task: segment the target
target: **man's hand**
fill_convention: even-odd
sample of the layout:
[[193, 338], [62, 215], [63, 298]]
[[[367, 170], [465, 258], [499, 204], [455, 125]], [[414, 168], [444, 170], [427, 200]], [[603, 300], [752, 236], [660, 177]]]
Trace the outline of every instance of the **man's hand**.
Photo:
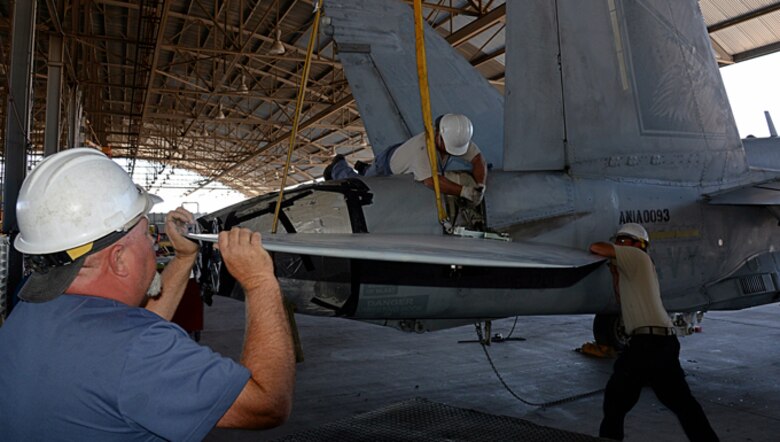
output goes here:
[[216, 248], [220, 251], [223, 261], [231, 275], [242, 285], [247, 292], [263, 285], [268, 278], [275, 278], [273, 272], [273, 263], [269, 255], [262, 246], [260, 233], [244, 228], [235, 227], [229, 231], [220, 232]]
[[483, 200], [486, 192], [486, 186], [483, 184], [479, 184], [475, 186], [475, 191], [477, 195], [477, 201], [475, 201], [475, 205], [479, 205]]
[[146, 306], [147, 309], [156, 313], [163, 318], [171, 320], [182, 298], [198, 253], [198, 244], [182, 236], [186, 229], [186, 224], [194, 222], [194, 217], [190, 212], [180, 207], [166, 215], [166, 232], [175, 250], [175, 259], [168, 263], [162, 273], [161, 278], [162, 291], [160, 296], [148, 299]]
[[177, 257], [192, 257], [196, 255], [199, 248], [197, 243], [190, 240], [183, 236], [186, 231], [186, 225], [195, 222], [193, 215], [183, 207], [179, 207], [173, 211], [169, 212], [166, 217], [166, 232], [174, 248]]
[[479, 186], [476, 187], [472, 186], [462, 186], [460, 196], [471, 202], [474, 206], [481, 204], [483, 196], [483, 188], [485, 187]]

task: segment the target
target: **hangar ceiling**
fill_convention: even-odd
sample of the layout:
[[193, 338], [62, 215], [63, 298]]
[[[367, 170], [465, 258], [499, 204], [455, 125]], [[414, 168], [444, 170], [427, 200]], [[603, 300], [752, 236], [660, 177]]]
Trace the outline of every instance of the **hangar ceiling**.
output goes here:
[[[312, 0], [38, 0], [35, 49], [33, 123], [28, 151], [32, 158], [41, 158], [45, 123], [46, 87], [50, 46], [60, 38], [63, 44], [64, 85], [60, 104], [65, 121], [73, 97], [82, 104], [81, 142], [104, 150], [116, 158], [129, 158], [128, 167], [151, 183], [167, 171], [182, 167], [208, 177], [198, 185], [218, 182], [252, 196], [278, 188], [289, 142], [297, 92], [314, 15]], [[336, 152], [353, 158], [371, 158], [359, 114], [331, 39], [323, 33], [319, 33], [288, 183], [306, 182], [319, 176]], [[425, 19], [469, 60], [498, 88], [503, 89], [505, 5], [502, 0], [425, 0]], [[699, 0], [719, 63], [735, 63], [780, 50], [780, 0]], [[8, 98], [8, 70], [14, 0], [0, 0], [0, 88], [3, 141]], [[59, 137], [64, 146], [69, 138], [69, 122], [63, 121]], [[136, 171], [135, 159], [150, 160], [151, 168]], [[276, 40], [277, 34], [285, 52], [281, 55]]]

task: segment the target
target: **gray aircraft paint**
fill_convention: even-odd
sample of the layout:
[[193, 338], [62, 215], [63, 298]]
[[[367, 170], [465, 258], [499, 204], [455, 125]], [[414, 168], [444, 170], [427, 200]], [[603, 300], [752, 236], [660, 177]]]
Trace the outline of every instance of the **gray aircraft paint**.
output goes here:
[[[332, 24], [326, 29], [337, 42], [338, 52], [375, 154], [424, 130], [420, 102], [415, 50], [414, 21], [410, 6], [397, 1], [353, 0], [329, 0], [325, 6], [325, 12]], [[463, 113], [471, 119], [475, 128], [474, 139], [483, 152], [487, 161], [497, 168], [502, 168], [503, 136], [503, 96], [440, 36], [425, 24], [425, 39], [430, 90], [431, 111], [434, 117], [444, 113]]]
[[[778, 218], [780, 161], [773, 152], [758, 146], [746, 153], [740, 142], [695, 0], [569, 1], [530, 1], [508, 3], [507, 94], [503, 159], [504, 169], [490, 171], [485, 202], [488, 226], [518, 241], [584, 251], [593, 241], [608, 240], [621, 222], [641, 222], [651, 234], [650, 254], [657, 266], [665, 307], [671, 311], [741, 308], [779, 300], [780, 263]], [[514, 315], [608, 313], [619, 312], [606, 265], [565, 287], [494, 287], [486, 277], [483, 286], [457, 285], [458, 269], [440, 287], [405, 278], [403, 271], [394, 275], [397, 281], [360, 281], [360, 272], [381, 275], [387, 270], [381, 263], [367, 269], [344, 262], [317, 261], [319, 278], [300, 279], [301, 259], [289, 257], [279, 274], [284, 293], [302, 313], [348, 316], [409, 329], [409, 320], [447, 320], [449, 324]], [[371, 62], [374, 75], [344, 62], [369, 135], [402, 136], [398, 128], [419, 125], [410, 7], [397, 2], [354, 0], [328, 2], [335, 40], [340, 45], [371, 46], [361, 62]], [[406, 176], [360, 179], [366, 193], [361, 210], [365, 223], [364, 247], [371, 247], [371, 234], [440, 235], [432, 191]], [[322, 232], [342, 231], [347, 207], [333, 192], [356, 184], [335, 181], [290, 192], [313, 192], [284, 210], [298, 232], [341, 221], [341, 228]], [[430, 75], [436, 101], [448, 89], [447, 102], [466, 113], [485, 81], [462, 80], [473, 88], [447, 89], [460, 79]], [[427, 51], [447, 73], [471, 80], [475, 71], [450, 48], [429, 38]], [[270, 204], [273, 194], [208, 215], [207, 220], [224, 220]], [[539, 42], [513, 27], [518, 25], [534, 27], [534, 14], [540, 14], [538, 29], [558, 23]], [[268, 212], [245, 223], [267, 227]], [[562, 72], [550, 80], [555, 64], [560, 51]], [[378, 12], [392, 11], [391, 20], [376, 20]], [[542, 76], [536, 84], [550, 91], [533, 90], [533, 74]], [[521, 123], [537, 113], [544, 116], [531, 125]], [[482, 125], [495, 122], [475, 122], [476, 134], [484, 133]], [[439, 327], [426, 321], [423, 330]]]
[[[573, 175], [641, 178], [699, 184], [737, 181], [746, 171], [747, 166], [727, 99], [696, 2], [639, 0], [635, 1], [587, 0], [552, 2], [509, 2], [507, 9], [508, 40], [507, 45], [505, 140], [505, 160], [512, 170], [563, 169], [562, 156]], [[528, 32], [543, 33], [539, 26], [549, 27], [541, 49]], [[535, 14], [528, 14], [529, 5], [545, 11], [540, 24]], [[515, 30], [516, 24], [532, 29]]]

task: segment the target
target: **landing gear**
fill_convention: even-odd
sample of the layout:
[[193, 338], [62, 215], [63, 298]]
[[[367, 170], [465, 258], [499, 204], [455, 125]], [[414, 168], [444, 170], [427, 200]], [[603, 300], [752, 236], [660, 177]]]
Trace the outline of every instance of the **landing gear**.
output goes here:
[[611, 347], [618, 351], [622, 350], [628, 343], [629, 337], [626, 333], [621, 316], [617, 314], [596, 314], [593, 323], [593, 334], [597, 344]]

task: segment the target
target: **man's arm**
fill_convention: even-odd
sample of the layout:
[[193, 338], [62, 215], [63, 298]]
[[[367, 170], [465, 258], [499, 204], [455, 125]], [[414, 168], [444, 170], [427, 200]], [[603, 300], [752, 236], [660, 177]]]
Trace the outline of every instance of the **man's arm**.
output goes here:
[[591, 244], [589, 248], [590, 252], [601, 256], [611, 258], [615, 258], [616, 254], [615, 253], [615, 249], [613, 244], [606, 242], [598, 242]]
[[[607, 242], [592, 243], [589, 249], [591, 253], [614, 259], [616, 256], [614, 245]], [[612, 277], [613, 288], [617, 302], [620, 303], [619, 278], [619, 274], [616, 265], [610, 261], [609, 267]]]
[[273, 262], [262, 246], [260, 234], [243, 228], [235, 228], [228, 232], [221, 232], [217, 246], [229, 271], [242, 286], [245, 292], [246, 330], [241, 362], [251, 371], [251, 377], [238, 397], [217, 424], [218, 427], [237, 428], [271, 428], [282, 424], [290, 414], [295, 376], [295, 362], [290, 327], [282, 301], [281, 292], [273, 271]]
[[148, 299], [145, 308], [168, 320], [171, 320], [180, 302], [189, 279], [191, 271], [197, 257], [198, 249], [198, 244], [182, 236], [177, 226], [194, 222], [193, 214], [180, 207], [168, 213], [166, 217], [166, 232], [175, 250], [175, 257], [166, 266], [162, 273], [162, 291], [159, 297]]
[[486, 183], [487, 175], [487, 166], [481, 153], [479, 153], [471, 160], [472, 170], [472, 174], [478, 186], [482, 185], [483, 187]]
[[[453, 182], [441, 175], [438, 176], [439, 181], [440, 189], [442, 193], [456, 196], [460, 195], [462, 189], [461, 185]], [[429, 177], [422, 181], [424, 185], [432, 189], [434, 188], [433, 182], [433, 178]]]

